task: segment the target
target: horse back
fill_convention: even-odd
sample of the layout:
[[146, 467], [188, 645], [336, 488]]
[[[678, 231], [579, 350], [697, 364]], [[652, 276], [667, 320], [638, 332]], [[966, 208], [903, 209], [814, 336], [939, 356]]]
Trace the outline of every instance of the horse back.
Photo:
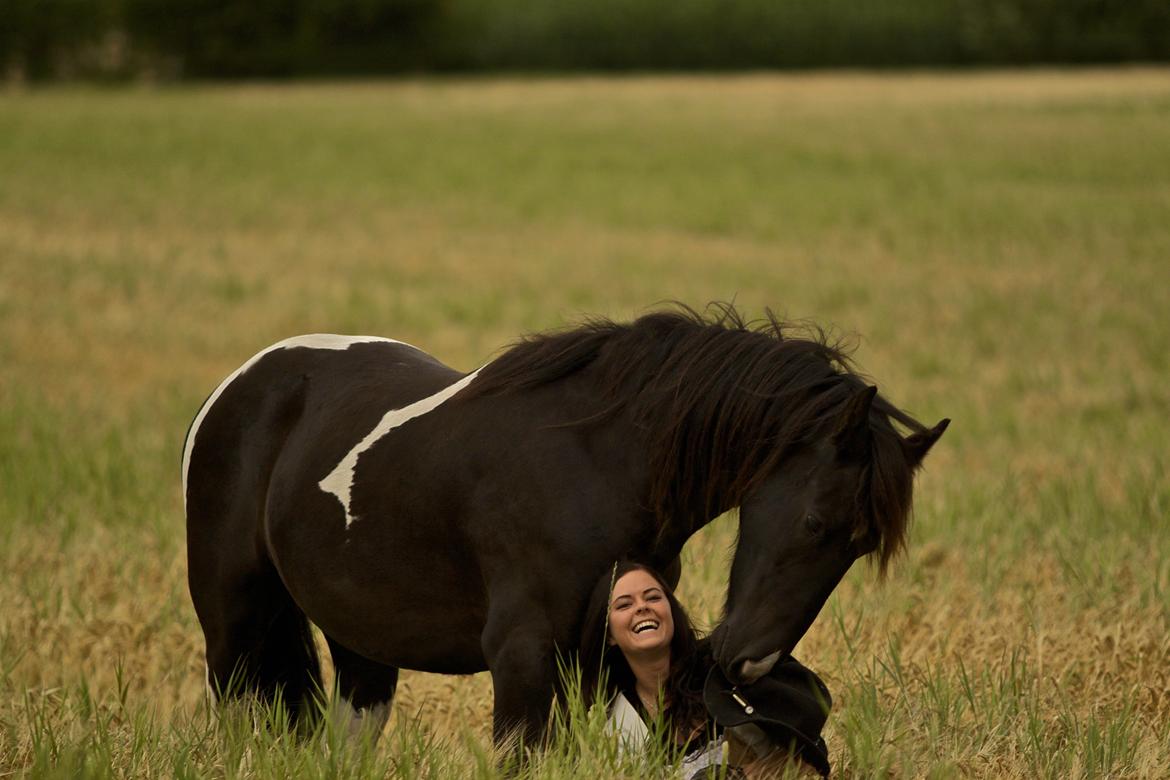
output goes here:
[[288, 339], [263, 350], [226, 378], [208, 397], [189, 428], [183, 451], [183, 492], [189, 525], [203, 506], [217, 503], [216, 496], [249, 492], [258, 498], [285, 443], [296, 428], [310, 426], [317, 451], [327, 460], [369, 430], [386, 409], [404, 405], [459, 377], [458, 373], [412, 346], [388, 339], [317, 334]]

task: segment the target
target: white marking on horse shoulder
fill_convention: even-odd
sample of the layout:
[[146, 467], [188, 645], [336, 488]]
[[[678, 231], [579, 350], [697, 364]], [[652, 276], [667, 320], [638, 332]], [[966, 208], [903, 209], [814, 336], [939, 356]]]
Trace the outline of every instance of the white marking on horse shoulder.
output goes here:
[[310, 334], [289, 338], [277, 343], [259, 352], [221, 382], [201, 407], [190, 427], [185, 441], [182, 462], [182, 483], [184, 510], [186, 512], [188, 477], [191, 455], [198, 431], [207, 413], [230, 384], [268, 354], [280, 349], [295, 348], [301, 347], [314, 349], [347, 350], [352, 344], [378, 342], [402, 344], [413, 349], [418, 349], [410, 345], [396, 340], [373, 336], [350, 336], [330, 334]]
[[351, 492], [357, 460], [359, 456], [392, 430], [413, 419], [434, 410], [470, 384], [482, 369], [478, 369], [451, 385], [432, 395], [398, 409], [393, 409], [386, 413], [376, 427], [348, 452], [338, 464], [319, 484], [320, 489], [336, 496], [344, 509], [347, 530], [356, 518], [351, 514]]

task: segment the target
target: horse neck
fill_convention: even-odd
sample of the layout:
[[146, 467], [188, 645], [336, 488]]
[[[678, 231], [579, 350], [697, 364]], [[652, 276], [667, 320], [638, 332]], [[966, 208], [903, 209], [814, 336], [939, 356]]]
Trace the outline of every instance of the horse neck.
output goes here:
[[[582, 423], [587, 430], [593, 460], [614, 479], [624, 483], [617, 487], [636, 496], [636, 504], [643, 509], [641, 520], [644, 524], [652, 563], [663, 567], [677, 557], [688, 539], [732, 506], [720, 506], [711, 517], [700, 511], [692, 513], [687, 517], [667, 518], [662, 522], [650, 512], [652, 475], [648, 466], [651, 461], [649, 435], [635, 419], [630, 407], [622, 406], [612, 407], [597, 389], [597, 378], [592, 367], [558, 383], [556, 404], [569, 411], [565, 418], [567, 425]], [[644, 549], [639, 552], [644, 556], [648, 553]]]
[[594, 478], [584, 477], [579, 489], [584, 495], [596, 490], [598, 506], [618, 507], [632, 548], [616, 552], [642, 559], [657, 566], [665, 566], [677, 556], [685, 539], [673, 533], [662, 534], [650, 510], [650, 480], [647, 443], [627, 408], [609, 408], [608, 400], [599, 394], [589, 371], [585, 371], [534, 390], [525, 403], [543, 410], [539, 417], [554, 429], [571, 432], [584, 447], [590, 467], [584, 471]]

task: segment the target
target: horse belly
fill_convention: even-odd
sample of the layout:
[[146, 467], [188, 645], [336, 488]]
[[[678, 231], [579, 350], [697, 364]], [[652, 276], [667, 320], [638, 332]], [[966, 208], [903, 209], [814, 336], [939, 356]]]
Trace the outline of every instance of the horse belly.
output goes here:
[[365, 657], [397, 668], [445, 674], [470, 674], [487, 669], [480, 642], [483, 626], [482, 614], [467, 604], [431, 604], [424, 607], [401, 605], [404, 593], [396, 592], [369, 600], [364, 594], [352, 594], [329, 600], [328, 609], [315, 609], [311, 599], [306, 613], [327, 635]]
[[[486, 619], [486, 601], [481, 574], [458, 536], [432, 516], [415, 516], [408, 511], [367, 513], [347, 528], [334, 496], [318, 491], [303, 491], [269, 519], [268, 540], [270, 553], [295, 602], [322, 631], [351, 650], [376, 661], [401, 668], [440, 673], [472, 673], [486, 668], [480, 641]], [[419, 505], [419, 497], [407, 503]]]

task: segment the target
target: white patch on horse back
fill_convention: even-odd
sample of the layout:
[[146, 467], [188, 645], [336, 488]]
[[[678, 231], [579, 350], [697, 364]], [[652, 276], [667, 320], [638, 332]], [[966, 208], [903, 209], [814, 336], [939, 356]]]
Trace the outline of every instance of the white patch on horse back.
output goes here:
[[259, 352], [221, 382], [201, 407], [190, 427], [184, 445], [182, 464], [182, 483], [184, 510], [186, 512], [188, 477], [191, 455], [198, 431], [207, 413], [230, 384], [268, 354], [280, 349], [301, 348], [336, 350], [345, 350], [354, 344], [377, 342], [399, 344], [415, 349], [413, 346], [396, 340], [373, 336], [350, 336], [330, 334], [310, 334], [289, 338], [277, 343]]
[[357, 519], [351, 513], [351, 491], [358, 457], [392, 430], [413, 419], [434, 410], [470, 384], [482, 369], [478, 369], [437, 393], [398, 409], [391, 410], [385, 414], [377, 426], [349, 451], [332, 471], [318, 483], [323, 492], [331, 493], [337, 497], [345, 512], [346, 529]]

